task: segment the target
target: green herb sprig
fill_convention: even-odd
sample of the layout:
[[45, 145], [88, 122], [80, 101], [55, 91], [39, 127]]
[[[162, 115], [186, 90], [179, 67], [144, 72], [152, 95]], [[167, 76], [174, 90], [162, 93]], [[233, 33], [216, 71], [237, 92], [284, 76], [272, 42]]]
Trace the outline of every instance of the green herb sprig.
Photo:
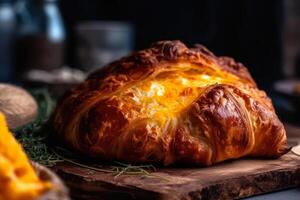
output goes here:
[[32, 161], [48, 166], [52, 166], [59, 162], [64, 161], [53, 153], [47, 144], [47, 140], [49, 136], [49, 131], [45, 127], [48, 120], [53, 110], [55, 105], [55, 101], [53, 97], [52, 97], [47, 89], [36, 89], [30, 91], [37, 101], [38, 102], [39, 112], [37, 119], [32, 123], [23, 127], [13, 130], [17, 139], [22, 145], [25, 151], [28, 155]]

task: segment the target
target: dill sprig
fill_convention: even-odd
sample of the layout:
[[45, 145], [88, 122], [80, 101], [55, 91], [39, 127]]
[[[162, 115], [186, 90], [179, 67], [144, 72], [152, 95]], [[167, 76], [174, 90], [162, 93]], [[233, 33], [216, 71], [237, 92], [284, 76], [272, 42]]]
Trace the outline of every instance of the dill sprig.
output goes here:
[[48, 138], [50, 133], [45, 127], [47, 126], [47, 122], [53, 110], [55, 105], [55, 101], [53, 97], [52, 97], [47, 89], [36, 89], [30, 91], [38, 103], [39, 111], [38, 117], [34, 122], [13, 131], [17, 139], [22, 145], [25, 151], [31, 160], [47, 166], [52, 166], [59, 162], [63, 161], [52, 152], [47, 144]]
[[43, 128], [46, 122], [42, 121], [37, 121], [17, 131], [16, 132], [16, 136], [17, 140], [21, 143], [25, 151], [31, 160], [38, 163], [42, 164], [46, 166], [52, 166], [56, 164], [57, 162], [61, 162], [64, 161], [54, 154], [48, 146], [47, 143], [48, 133]]
[[152, 170], [152, 171], [156, 170], [154, 166], [152, 165], [136, 165], [126, 164], [118, 162], [114, 162], [113, 161], [114, 165], [110, 164], [98, 165], [100, 164], [84, 164], [83, 162], [73, 158], [67, 158], [64, 156], [58, 153], [54, 150], [53, 152], [60, 158], [65, 161], [78, 166], [81, 167], [100, 172], [112, 173], [116, 175], [114, 176], [117, 177], [123, 174], [132, 174], [136, 175], [143, 174], [144, 176], [144, 173], [149, 174], [149, 172], [145, 170]]
[[52, 152], [54, 152], [57, 157], [58, 157], [64, 161], [75, 165], [89, 170], [94, 171], [108, 173], [112, 173], [115, 179], [122, 175], [137, 175], [143, 177], [153, 177], [159, 178], [165, 181], [170, 181], [167, 178], [151, 173], [156, 171], [157, 170], [155, 166], [151, 164], [143, 165], [134, 165], [120, 162], [116, 161], [110, 162], [104, 162], [101, 164], [92, 162], [91, 163], [89, 159], [84, 159], [82, 158], [84, 157], [79, 154], [74, 153], [62, 147], [55, 146], [57, 147], [53, 147]]

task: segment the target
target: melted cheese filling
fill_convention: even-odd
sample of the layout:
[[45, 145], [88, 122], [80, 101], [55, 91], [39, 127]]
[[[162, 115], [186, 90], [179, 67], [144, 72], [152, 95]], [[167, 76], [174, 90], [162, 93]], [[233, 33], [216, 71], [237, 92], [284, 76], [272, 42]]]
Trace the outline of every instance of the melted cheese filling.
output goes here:
[[[242, 82], [237, 77], [223, 71], [221, 72], [214, 68], [206, 67], [202, 69], [197, 66], [193, 66], [189, 64], [184, 65], [179, 63], [174, 70], [174, 66], [172, 67], [173, 71], [165, 71], [161, 72], [154, 77], [141, 82], [129, 88], [121, 95], [123, 100], [136, 105], [142, 109], [139, 112], [147, 118], [154, 118], [169, 117], [181, 111], [197, 99], [197, 98], [206, 87], [215, 84], [220, 84], [222, 83], [236, 85]], [[183, 68], [188, 70], [181, 70], [183, 69], [176, 70], [176, 68]], [[125, 94], [132, 94], [130, 95], [123, 95]]]

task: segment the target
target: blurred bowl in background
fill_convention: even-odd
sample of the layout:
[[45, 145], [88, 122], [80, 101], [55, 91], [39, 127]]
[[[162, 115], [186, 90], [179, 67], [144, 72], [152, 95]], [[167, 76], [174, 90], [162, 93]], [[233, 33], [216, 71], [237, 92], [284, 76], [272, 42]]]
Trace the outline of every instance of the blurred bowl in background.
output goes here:
[[276, 93], [276, 99], [273, 100], [275, 100], [276, 110], [279, 114], [283, 120], [283, 121], [291, 123], [299, 126], [300, 124], [300, 93], [299, 89], [300, 85], [300, 80], [294, 79], [289, 79], [285, 80], [281, 80], [274, 83], [274, 90]]
[[65, 93], [66, 91], [80, 83], [86, 78], [87, 74], [80, 70], [67, 67], [62, 67], [62, 68], [51, 70], [36, 70], [38, 69], [28, 71], [25, 75], [25, 81], [24, 85], [28, 88], [40, 88], [42, 87], [47, 88], [54, 97], [59, 97]]
[[78, 63], [82, 69], [88, 72], [92, 71], [130, 53], [133, 49], [134, 29], [132, 24], [126, 22], [108, 21], [85, 21], [80, 23], [79, 23], [76, 29], [77, 43], [77, 50]]

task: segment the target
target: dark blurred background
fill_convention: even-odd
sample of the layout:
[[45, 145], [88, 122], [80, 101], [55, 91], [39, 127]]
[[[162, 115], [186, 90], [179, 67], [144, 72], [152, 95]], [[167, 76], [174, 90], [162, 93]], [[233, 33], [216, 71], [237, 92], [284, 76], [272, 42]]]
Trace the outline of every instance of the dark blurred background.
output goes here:
[[162, 1], [154, 0], [150, 1], [100, 0], [63, 0], [59, 1], [51, 0], [0, 0], [0, 81], [21, 84], [27, 86], [49, 84], [71, 85], [81, 80], [86, 73], [133, 51], [149, 47], [151, 43], [160, 40], [180, 40], [190, 46], [196, 43], [203, 44], [216, 54], [230, 56], [247, 66], [260, 88], [265, 89], [271, 97], [282, 118], [293, 123], [300, 122], [298, 113], [300, 105], [299, 95], [297, 91], [298, 79], [300, 75], [300, 0], [208, 0]]
[[[284, 30], [283, 26], [284, 18], [284, 2], [281, 0], [268, 0], [264, 1], [256, 0], [232, 1], [213, 0], [163, 1], [156, 0], [150, 1], [123, 1], [119, 0], [105, 1], [89, 1], [84, 5], [81, 0], [63, 0], [61, 4], [62, 11], [68, 30], [72, 32], [73, 27], [82, 20], [124, 20], [133, 23], [135, 30], [135, 49], [147, 48], [153, 42], [161, 40], [174, 40], [178, 39], [189, 45], [200, 43], [206, 46], [217, 55], [226, 55], [231, 56], [244, 63], [250, 70], [261, 86], [267, 85], [283, 76], [282, 70], [283, 46], [282, 39]], [[74, 59], [71, 53], [69, 60], [71, 63]]]

